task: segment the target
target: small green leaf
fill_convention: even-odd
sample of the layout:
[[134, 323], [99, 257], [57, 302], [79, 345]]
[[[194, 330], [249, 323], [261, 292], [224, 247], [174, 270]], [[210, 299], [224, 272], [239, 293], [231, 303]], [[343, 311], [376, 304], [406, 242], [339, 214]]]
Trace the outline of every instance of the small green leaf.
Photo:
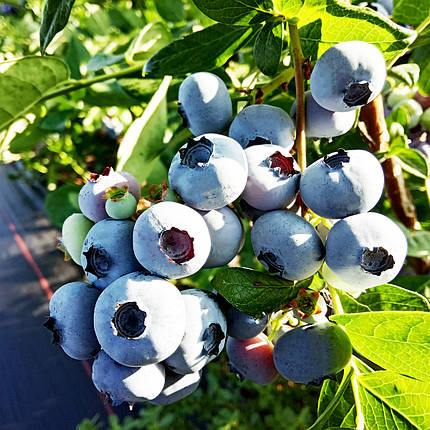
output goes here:
[[160, 86], [161, 80], [136, 78], [126, 78], [118, 80], [118, 83], [127, 94], [135, 99], [145, 102], [149, 102], [151, 98]]
[[430, 381], [430, 375], [428, 361], [430, 350], [430, 312], [402, 312], [387, 311], [377, 312], [337, 315], [329, 318], [343, 326], [350, 339], [354, 349], [361, 355], [385, 369], [395, 371], [405, 375], [425, 381]]
[[43, 55], [47, 47], [57, 33], [61, 31], [66, 26], [75, 0], [47, 0], [44, 7], [40, 31], [40, 50]]
[[[381, 429], [430, 429], [430, 388], [427, 382], [423, 382], [389, 371], [378, 371], [368, 374], [358, 376], [359, 389], [359, 395], [362, 400], [361, 405], [367, 428], [376, 430]], [[415, 357], [410, 356], [410, 360], [414, 361]]]
[[15, 136], [15, 138], [11, 141], [9, 149], [12, 153], [21, 153], [32, 150], [44, 139], [47, 134], [48, 133], [37, 126], [39, 125], [31, 124], [21, 133]]
[[15, 60], [0, 63], [0, 130], [4, 129], [16, 120], [23, 116], [43, 99], [48, 92], [69, 79], [70, 73], [67, 64], [59, 58], [51, 57], [30, 56]]
[[72, 79], [80, 79], [82, 75], [80, 69], [81, 64], [89, 60], [91, 56], [79, 38], [74, 34], [72, 34], [69, 40], [67, 48], [65, 55], [65, 59], [70, 69]]
[[101, 82], [94, 84], [89, 88], [87, 90], [84, 99], [85, 102], [92, 105], [101, 107], [110, 106], [119, 106], [128, 108], [131, 106], [140, 104], [140, 100], [134, 98], [126, 92], [117, 80], [111, 80], [109, 81]]
[[97, 71], [102, 69], [105, 67], [113, 65], [123, 61], [125, 58], [124, 54], [117, 54], [119, 55], [100, 53], [95, 54], [88, 62], [86, 67], [88, 71]]
[[175, 76], [182, 76], [189, 72], [195, 72], [205, 70], [211, 70], [221, 66], [239, 49], [247, 43], [256, 33], [258, 27], [240, 26], [230, 26], [222, 24], [216, 24], [199, 31], [191, 34], [179, 40], [174, 41], [162, 49], [156, 54], [148, 60], [144, 67], [144, 72], [153, 77], [168, 75]]
[[417, 26], [430, 16], [430, 2], [427, 0], [397, 0], [394, 2], [393, 18], [396, 22], [409, 25]]
[[274, 0], [274, 4], [275, 10], [287, 19], [292, 18], [299, 16], [300, 9], [304, 6], [305, 0]]
[[418, 82], [418, 87], [421, 94], [428, 96], [430, 96], [430, 51], [427, 46], [423, 46], [414, 50], [413, 55], [413, 59], [419, 64], [420, 68], [420, 74]]
[[298, 291], [302, 288], [306, 288], [310, 283], [311, 279], [295, 283], [284, 279], [280, 277], [271, 275], [246, 268], [226, 268], [216, 273], [212, 281], [213, 287], [228, 301], [234, 306], [243, 312], [258, 317], [264, 312], [269, 313], [278, 309], [297, 296]]
[[45, 207], [51, 222], [60, 229], [66, 218], [74, 213], [80, 213], [80, 210], [78, 202], [78, 198], [81, 187], [74, 184], [67, 184], [61, 186], [56, 190], [48, 194], [45, 199]]
[[166, 20], [172, 22], [179, 22], [185, 20], [185, 13], [184, 6], [182, 0], [158, 0], [155, 2], [155, 6], [160, 16]]
[[401, 165], [404, 170], [413, 175], [421, 178], [426, 179], [429, 175], [429, 168], [427, 160], [424, 154], [416, 149], [408, 148], [397, 148], [394, 152], [389, 154], [393, 155], [399, 160]]
[[407, 235], [408, 243], [408, 256], [419, 258], [427, 257], [430, 256], [430, 232], [422, 230], [409, 231], [409, 235]]
[[117, 154], [118, 160], [116, 170], [124, 170], [131, 173], [138, 179], [139, 183], [143, 183], [152, 172], [163, 147], [163, 139], [167, 123], [167, 110], [166, 95], [172, 77], [165, 77], [143, 113], [141, 117], [137, 118], [130, 126], [125, 135], [121, 143]]
[[54, 111], [50, 112], [44, 117], [39, 125], [41, 129], [54, 132], [61, 132], [65, 130], [67, 122], [77, 111], [73, 109], [67, 109], [69, 110]]
[[283, 45], [284, 29], [284, 24], [280, 22], [266, 22], [262, 29], [256, 36], [254, 44], [254, 58], [258, 68], [266, 75], [271, 76], [275, 75], [278, 71]]
[[419, 65], [412, 63], [408, 63], [392, 67], [388, 72], [388, 75], [394, 77], [399, 81], [409, 86], [414, 86], [418, 82], [420, 71]]

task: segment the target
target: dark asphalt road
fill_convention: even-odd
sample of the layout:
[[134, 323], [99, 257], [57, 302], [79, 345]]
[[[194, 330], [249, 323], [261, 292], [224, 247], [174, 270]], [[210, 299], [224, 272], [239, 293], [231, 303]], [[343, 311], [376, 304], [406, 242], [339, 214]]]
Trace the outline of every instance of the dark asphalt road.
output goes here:
[[[74, 360], [65, 355], [60, 347], [52, 346], [50, 333], [42, 325], [48, 315], [48, 302], [49, 290], [54, 291], [65, 283], [81, 279], [81, 270], [71, 262], [64, 262], [61, 253], [55, 249], [59, 232], [51, 226], [41, 208], [41, 199], [7, 178], [8, 166], [0, 166], [0, 289], [0, 430], [73, 430], [83, 419], [97, 416], [105, 423], [110, 409], [105, 407], [88, 374], [91, 363]], [[25, 247], [27, 247], [41, 273], [25, 259]], [[114, 410], [120, 416], [127, 414], [127, 408], [123, 406]], [[41, 283], [39, 278], [43, 275], [46, 280]]]

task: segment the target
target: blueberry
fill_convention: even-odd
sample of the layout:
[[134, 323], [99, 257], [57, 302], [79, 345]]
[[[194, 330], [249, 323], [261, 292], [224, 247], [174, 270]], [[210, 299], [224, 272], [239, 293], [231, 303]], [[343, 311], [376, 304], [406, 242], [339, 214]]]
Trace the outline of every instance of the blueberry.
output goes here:
[[300, 326], [289, 331], [279, 338], [275, 345], [273, 355], [274, 361], [276, 368], [282, 377], [290, 381], [297, 383], [310, 384], [320, 384], [325, 378], [333, 376], [343, 369], [348, 363], [352, 355], [352, 348], [350, 340], [342, 328], [330, 322], [321, 322], [316, 324]]
[[248, 179], [244, 190], [242, 196], [245, 201], [253, 207], [260, 210], [268, 210], [281, 209], [292, 203], [295, 198], [299, 188], [300, 174], [300, 168], [297, 163], [287, 150], [280, 146], [268, 144], [263, 144], [246, 148], [245, 152], [248, 164]]
[[363, 41], [347, 41], [336, 44], [326, 51], [317, 61], [312, 72], [310, 80], [310, 89], [313, 97], [318, 104], [329, 111], [344, 112], [357, 109], [373, 100], [383, 89], [386, 76], [386, 67], [385, 60], [382, 54], [375, 46]]
[[255, 221], [267, 211], [260, 210], [248, 204], [244, 199], [240, 199], [240, 203], [239, 204], [244, 216], [245, 216], [252, 221]]
[[112, 359], [125, 366], [136, 367], [159, 362], [170, 356], [178, 347], [184, 335], [185, 329], [185, 305], [181, 294], [174, 285], [163, 279], [138, 272], [134, 272], [117, 279], [104, 290], [96, 304], [94, 314], [94, 326], [97, 337], [103, 349]]
[[263, 104], [256, 104], [245, 107], [234, 119], [229, 130], [229, 136], [237, 141], [244, 148], [254, 145], [263, 144], [272, 144], [284, 147], [288, 151], [293, 147], [295, 135], [295, 127], [293, 122], [289, 115], [282, 109], [274, 106]]
[[198, 388], [201, 377], [201, 372], [202, 371], [184, 375], [177, 374], [166, 368], [166, 381], [163, 390], [155, 399], [149, 401], [149, 404], [163, 406], [168, 405], [178, 401], [190, 395]]
[[229, 263], [241, 249], [244, 240], [243, 227], [241, 222], [234, 212], [228, 206], [220, 209], [215, 209], [207, 212], [199, 211], [205, 222], [208, 228], [211, 240], [211, 249], [208, 258], [202, 268], [210, 268], [219, 267]]
[[184, 126], [188, 127], [195, 136], [207, 133], [221, 133], [226, 129], [232, 115], [232, 103], [226, 86], [222, 80], [217, 76], [211, 73], [205, 72], [198, 72], [187, 77], [180, 86], [178, 99], [179, 103], [179, 112], [182, 117], [184, 122]]
[[352, 150], [346, 151], [339, 149], [337, 153], [327, 155], [310, 165], [302, 174], [300, 185], [301, 196], [305, 204], [315, 213], [325, 218], [341, 218], [370, 210], [376, 205], [382, 194], [384, 185], [384, 174], [378, 159], [368, 151], [362, 150]]
[[335, 288], [342, 291], [346, 292], [355, 297], [362, 293], [364, 290], [360, 284], [356, 282], [352, 283], [348, 283], [339, 278], [327, 265], [326, 262], [324, 262], [320, 272], [326, 283]]
[[165, 383], [165, 370], [163, 364], [151, 364], [140, 367], [130, 367], [124, 366], [116, 362], [103, 351], [100, 351], [93, 363], [92, 370], [92, 379], [97, 390], [105, 395], [107, 400], [111, 402], [114, 407], [126, 401], [131, 406], [138, 402], [142, 402], [156, 398], [162, 390]]
[[343, 281], [348, 284], [360, 286], [361, 290], [389, 282], [398, 274], [402, 267], [407, 253], [407, 241], [401, 229], [389, 218], [379, 213], [365, 213], [351, 216], [337, 222], [329, 232], [326, 243], [326, 262], [329, 268]]
[[239, 144], [231, 138], [216, 134], [206, 134], [190, 140], [182, 147], [174, 157], [169, 169], [169, 181], [171, 186], [179, 195], [187, 205], [196, 209], [208, 211], [221, 208], [232, 202], [239, 197], [245, 187], [248, 172], [245, 153]]
[[82, 266], [88, 279], [92, 284], [101, 289], [106, 288], [109, 284], [123, 275], [143, 269], [133, 254], [132, 240], [134, 221], [124, 220], [105, 219], [95, 224], [89, 231], [83, 244], [81, 259]]
[[215, 299], [215, 296], [211, 293], [203, 290], [193, 289], [182, 291], [182, 296], [185, 303], [186, 311], [186, 323], [185, 334], [179, 346], [175, 352], [166, 359], [165, 363], [170, 369], [179, 374], [183, 374], [192, 373], [200, 370], [208, 363], [218, 356], [224, 347], [227, 328], [225, 317]]
[[[310, 91], [305, 91], [305, 108], [306, 112], [305, 127], [305, 133], [308, 138], [330, 138], [345, 134], [351, 129], [355, 121], [355, 111], [343, 112], [335, 112], [327, 110], [320, 106], [314, 99]], [[291, 117], [295, 120], [297, 107], [296, 100], [291, 107]]]
[[154, 205], [141, 214], [135, 225], [133, 235], [133, 247], [136, 258], [146, 269], [161, 276], [171, 279], [176, 279], [188, 276], [196, 272], [201, 268], [208, 258], [211, 246], [210, 234], [204, 220], [198, 212], [186, 206], [173, 202], [162, 202]]
[[61, 242], [67, 252], [76, 264], [81, 265], [81, 256], [83, 243], [90, 229], [93, 227], [94, 223], [89, 220], [82, 214], [71, 214], [64, 222], [62, 228], [62, 233]]
[[226, 347], [227, 353], [232, 371], [239, 374], [239, 376], [246, 378], [259, 385], [267, 385], [271, 383], [277, 378], [278, 374], [273, 361], [273, 344], [269, 341], [265, 335], [261, 333], [257, 336], [246, 340], [239, 340], [232, 337], [228, 337]]
[[64, 285], [54, 292], [49, 304], [50, 316], [44, 325], [53, 332], [53, 342], [61, 346], [65, 353], [72, 358], [79, 360], [83, 360], [91, 358], [97, 353], [100, 347], [93, 328], [93, 317], [95, 304], [101, 292], [89, 284], [82, 282], [72, 282]]
[[254, 252], [257, 258], [271, 273], [276, 273], [288, 280], [301, 280], [309, 277], [316, 273], [322, 264], [324, 256], [324, 247], [314, 227], [304, 219], [290, 212], [279, 210], [266, 213], [257, 219], [251, 231], [251, 239]]

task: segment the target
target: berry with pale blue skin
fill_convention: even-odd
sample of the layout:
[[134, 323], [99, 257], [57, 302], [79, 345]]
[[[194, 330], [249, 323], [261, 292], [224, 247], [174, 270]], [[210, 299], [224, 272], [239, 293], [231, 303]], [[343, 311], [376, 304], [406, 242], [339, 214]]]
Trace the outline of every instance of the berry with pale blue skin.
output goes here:
[[325, 218], [343, 218], [351, 215], [369, 211], [376, 205], [382, 194], [384, 186], [384, 174], [378, 159], [368, 151], [362, 150], [347, 150], [339, 149], [337, 153], [331, 153], [318, 160], [305, 169], [301, 176], [300, 187], [301, 197], [305, 204], [315, 213]]
[[96, 302], [101, 292], [86, 282], [72, 282], [64, 285], [54, 292], [49, 303], [50, 316], [44, 325], [53, 332], [53, 343], [60, 345], [66, 354], [72, 358], [79, 360], [90, 359], [101, 349], [94, 330], [93, 323], [94, 310]]
[[[351, 129], [355, 121], [355, 111], [343, 112], [335, 112], [322, 108], [314, 99], [310, 91], [305, 91], [305, 108], [306, 112], [305, 127], [305, 131], [306, 137], [318, 139], [321, 138], [331, 138], [345, 134]], [[297, 105], [296, 100], [291, 107], [291, 117], [295, 120]]]
[[93, 363], [92, 370], [92, 379], [94, 384], [98, 391], [105, 395], [106, 399], [111, 402], [113, 406], [117, 406], [124, 402], [132, 406], [136, 403], [151, 400], [157, 397], [163, 389], [165, 382], [165, 370], [163, 365], [158, 363], [147, 365], [140, 367], [130, 367], [124, 366], [116, 362], [107, 354], [103, 351], [100, 351]]
[[136, 258], [145, 268], [151, 272], [170, 279], [176, 279], [189, 276], [197, 272], [206, 263], [211, 247], [211, 240], [207, 225], [200, 214], [196, 211], [184, 205], [173, 202], [159, 202], [148, 209], [137, 219], [133, 233], [133, 247]]
[[215, 134], [205, 134], [188, 141], [175, 155], [169, 169], [169, 181], [172, 188], [183, 200], [185, 204], [196, 209], [207, 211], [222, 208], [237, 199], [245, 188], [248, 170], [245, 153], [240, 145], [234, 140], [226, 136]]
[[285, 148], [277, 145], [267, 144], [262, 144], [246, 148], [245, 152], [248, 164], [248, 179], [242, 197], [248, 204], [257, 209], [266, 211], [284, 208], [294, 201], [299, 188], [300, 174], [301, 172], [298, 164]]
[[367, 288], [384, 284], [389, 282], [397, 276], [403, 266], [407, 253], [407, 240], [401, 229], [389, 218], [381, 214], [370, 212], [351, 216], [337, 222], [329, 232], [326, 243], [326, 262], [331, 271], [344, 282], [359, 287], [363, 290]]
[[257, 219], [251, 231], [251, 239], [254, 252], [258, 260], [272, 273], [277, 274], [288, 280], [301, 280], [309, 277], [316, 273], [322, 265], [324, 256], [324, 246], [314, 227], [307, 221], [301, 217], [283, 210], [278, 210], [266, 213]]
[[200, 370], [207, 364], [218, 356], [224, 347], [227, 329], [227, 325], [225, 317], [216, 301], [216, 296], [208, 291], [196, 289], [182, 290], [182, 296], [185, 304], [186, 312], [186, 321], [185, 334], [177, 350], [165, 360], [165, 364], [176, 373], [181, 374], [193, 373]]
[[105, 198], [107, 199], [105, 208], [107, 213], [111, 218], [116, 219], [126, 219], [130, 217], [135, 214], [137, 206], [137, 202], [135, 198], [132, 194], [128, 192], [128, 185], [123, 187], [113, 187], [106, 190]]
[[275, 345], [273, 355], [275, 366], [281, 376], [287, 380], [297, 383], [310, 384], [319, 384], [328, 377], [332, 377], [344, 368], [350, 360], [352, 355], [352, 348], [350, 340], [342, 328], [330, 322], [326, 321], [310, 325], [299, 326], [289, 331], [279, 338]]
[[134, 222], [129, 220], [115, 220], [109, 218], [96, 223], [89, 231], [83, 244], [81, 258], [81, 264], [89, 281], [95, 286], [100, 289], [104, 289], [112, 282], [125, 274], [140, 270], [142, 270], [142, 267], [134, 256], [132, 244], [132, 239]]
[[94, 312], [94, 330], [103, 349], [112, 359], [125, 366], [138, 367], [163, 361], [176, 350], [184, 337], [186, 321], [185, 306], [182, 295], [174, 285], [163, 279], [138, 272], [134, 272], [119, 278], [103, 291], [96, 304]]
[[177, 374], [166, 368], [166, 381], [162, 391], [155, 399], [149, 401], [150, 404], [154, 405], [165, 406], [176, 402], [192, 394], [199, 386], [201, 378], [201, 371], [183, 375]]
[[202, 268], [210, 268], [219, 267], [228, 264], [236, 255], [240, 250], [244, 241], [244, 234], [242, 223], [233, 211], [227, 207], [219, 209], [215, 209], [207, 212], [199, 211], [208, 228], [211, 240], [211, 249], [208, 258]]
[[226, 129], [232, 115], [232, 103], [225, 83], [217, 76], [211, 73], [205, 72], [198, 72], [187, 77], [180, 86], [178, 98], [179, 106], [178, 110], [184, 121], [184, 126], [188, 127], [195, 136], [207, 133], [221, 133]]
[[293, 147], [295, 135], [295, 127], [293, 122], [289, 115], [281, 108], [264, 104], [255, 104], [246, 107], [238, 113], [231, 124], [229, 131], [229, 136], [237, 141], [244, 148], [254, 145], [261, 144], [272, 144], [284, 147], [288, 151]]
[[381, 52], [372, 44], [361, 41], [347, 41], [336, 44], [322, 54], [315, 64], [310, 79], [310, 89], [313, 97], [318, 104], [329, 111], [344, 112], [354, 110], [370, 102], [382, 92], [386, 77], [386, 67], [385, 60]]
[[262, 333], [250, 339], [242, 340], [236, 339], [232, 337], [228, 337], [226, 345], [226, 349], [232, 372], [237, 373], [240, 377], [245, 378], [259, 385], [267, 385], [273, 382], [277, 378], [278, 373], [274, 365], [273, 356], [273, 343]]
[[89, 231], [95, 224], [82, 214], [72, 214], [63, 222], [62, 231], [61, 243], [67, 253], [73, 260], [76, 264], [81, 265], [81, 254], [84, 241]]

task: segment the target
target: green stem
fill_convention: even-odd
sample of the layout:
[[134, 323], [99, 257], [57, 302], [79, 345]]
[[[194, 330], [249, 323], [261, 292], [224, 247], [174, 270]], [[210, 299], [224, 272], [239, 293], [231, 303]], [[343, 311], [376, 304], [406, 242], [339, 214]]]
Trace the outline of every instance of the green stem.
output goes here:
[[303, 67], [304, 57], [302, 52], [298, 28], [296, 23], [288, 23], [292, 53], [294, 64], [296, 91], [297, 112], [296, 113], [296, 138], [295, 147], [297, 155], [297, 160], [302, 172], [306, 167], [306, 148], [305, 125], [305, 101], [304, 82]]
[[332, 414], [339, 403], [342, 397], [346, 391], [348, 387], [350, 381], [354, 374], [353, 366], [345, 369], [342, 380], [335, 394], [330, 402], [323, 412], [308, 430], [318, 430], [322, 429], [324, 425]]

